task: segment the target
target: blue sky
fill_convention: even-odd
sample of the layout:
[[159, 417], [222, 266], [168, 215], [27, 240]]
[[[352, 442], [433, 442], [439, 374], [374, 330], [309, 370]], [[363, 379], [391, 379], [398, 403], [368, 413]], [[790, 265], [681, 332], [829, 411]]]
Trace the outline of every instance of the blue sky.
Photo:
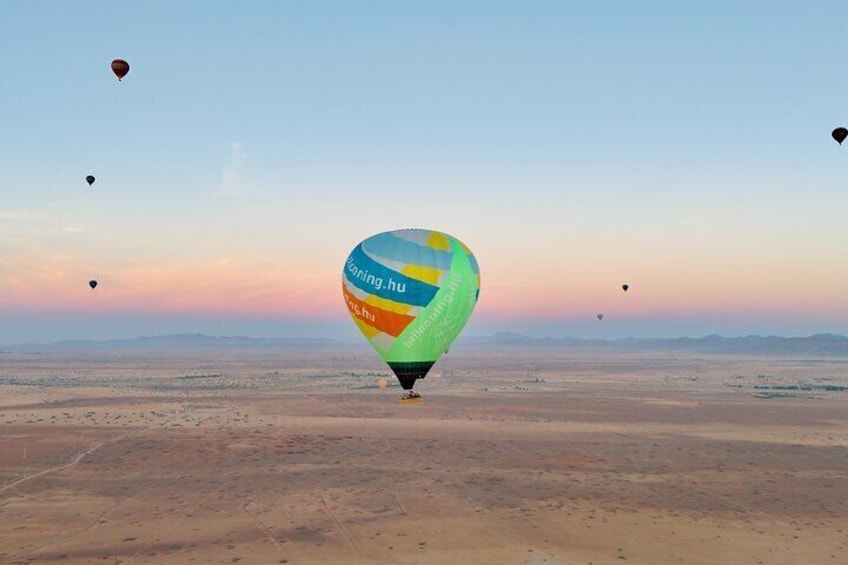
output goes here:
[[[769, 333], [796, 335], [821, 331], [848, 333], [847, 265], [848, 155], [829, 138], [831, 129], [848, 121], [843, 26], [848, 14], [845, 2], [412, 2], [15, 2], [0, 4], [0, 99], [5, 120], [0, 135], [0, 343], [193, 331], [255, 335], [355, 334], [338, 291], [341, 265], [354, 243], [380, 230], [425, 226], [455, 234], [475, 251], [484, 277], [480, 304], [467, 332], [478, 334], [513, 328], [539, 334], [596, 337]], [[108, 69], [116, 56], [130, 61], [131, 73], [119, 84]], [[634, 286], [628, 303], [613, 293], [625, 278]], [[85, 283], [91, 276], [103, 281], [94, 303]], [[99, 179], [90, 191], [82, 179], [89, 173]]]

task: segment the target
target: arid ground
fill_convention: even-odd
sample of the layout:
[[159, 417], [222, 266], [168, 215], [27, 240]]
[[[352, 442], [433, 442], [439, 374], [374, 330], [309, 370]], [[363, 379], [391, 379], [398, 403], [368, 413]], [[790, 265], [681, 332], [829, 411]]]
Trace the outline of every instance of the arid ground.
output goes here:
[[0, 564], [275, 564], [673, 564], [848, 564], [848, 389], [848, 359], [766, 358], [531, 348], [463, 347], [450, 352], [417, 387], [426, 399], [421, 405], [401, 406], [397, 385], [381, 392], [375, 382], [388, 374], [374, 353], [361, 347], [310, 346], [298, 348], [170, 352], [0, 352]]

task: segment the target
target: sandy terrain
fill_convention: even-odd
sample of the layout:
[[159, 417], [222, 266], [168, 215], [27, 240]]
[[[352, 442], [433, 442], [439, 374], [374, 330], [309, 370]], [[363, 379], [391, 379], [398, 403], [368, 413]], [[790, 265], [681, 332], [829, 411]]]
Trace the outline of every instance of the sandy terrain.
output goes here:
[[398, 402], [399, 386], [380, 391], [375, 382], [388, 373], [364, 348], [311, 348], [297, 350], [203, 351], [168, 354], [136, 352], [0, 354], [0, 564], [276, 563], [449, 564], [833, 564], [848, 563], [848, 390], [848, 364], [845, 359], [789, 359], [561, 351], [553, 348], [451, 351], [419, 387], [426, 402], [405, 407]]

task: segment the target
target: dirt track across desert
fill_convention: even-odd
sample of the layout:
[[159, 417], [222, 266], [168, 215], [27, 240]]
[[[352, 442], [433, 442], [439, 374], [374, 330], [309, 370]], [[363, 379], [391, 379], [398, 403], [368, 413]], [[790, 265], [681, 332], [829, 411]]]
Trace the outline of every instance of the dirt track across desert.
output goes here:
[[549, 348], [451, 352], [419, 386], [426, 402], [406, 407], [398, 402], [399, 386], [380, 391], [375, 381], [387, 374], [375, 359], [354, 348], [296, 350], [158, 353], [3, 353], [0, 381], [0, 564], [276, 563], [584, 565], [621, 564], [841, 564], [848, 551], [848, 393], [848, 363], [838, 358], [819, 360], [559, 351]]

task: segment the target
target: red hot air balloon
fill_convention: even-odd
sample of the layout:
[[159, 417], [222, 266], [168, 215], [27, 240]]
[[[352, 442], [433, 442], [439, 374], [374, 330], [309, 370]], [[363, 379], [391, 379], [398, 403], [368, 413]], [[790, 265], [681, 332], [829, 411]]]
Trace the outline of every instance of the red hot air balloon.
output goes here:
[[130, 68], [129, 64], [124, 60], [120, 59], [116, 59], [111, 62], [111, 68], [113, 72], [117, 77], [119, 81], [129, 72]]
[[848, 130], [844, 127], [836, 127], [832, 132], [832, 137], [835, 139], [840, 146], [847, 137], [848, 139]]

